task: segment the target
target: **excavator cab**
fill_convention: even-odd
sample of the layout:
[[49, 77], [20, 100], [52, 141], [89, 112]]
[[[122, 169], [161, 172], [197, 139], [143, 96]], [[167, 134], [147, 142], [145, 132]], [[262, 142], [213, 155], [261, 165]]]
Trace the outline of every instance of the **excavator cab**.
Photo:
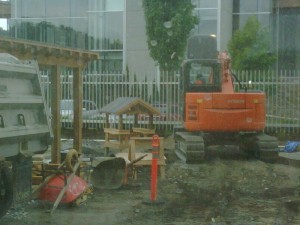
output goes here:
[[215, 61], [188, 60], [183, 64], [181, 76], [182, 76], [183, 85], [182, 89], [185, 93], [188, 92], [221, 92], [221, 83], [220, 64]]
[[181, 68], [181, 77], [182, 85], [181, 89], [183, 92], [182, 94], [189, 92], [221, 92], [221, 65], [218, 56], [216, 38], [212, 36], [203, 36], [197, 35], [189, 38], [187, 46], [187, 58], [184, 62]]

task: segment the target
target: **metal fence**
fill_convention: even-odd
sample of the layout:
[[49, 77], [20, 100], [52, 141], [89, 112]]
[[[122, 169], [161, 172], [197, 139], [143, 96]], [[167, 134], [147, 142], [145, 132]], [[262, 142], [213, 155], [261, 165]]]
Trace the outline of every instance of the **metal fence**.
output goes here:
[[[156, 118], [154, 122], [157, 128], [171, 131], [173, 127], [181, 124], [182, 119], [180, 111], [182, 104], [180, 96], [180, 91], [179, 78], [178, 74], [167, 74], [161, 74], [160, 79], [156, 79], [150, 80], [148, 76], [141, 80], [124, 75], [104, 74], [85, 74], [83, 77], [83, 99], [93, 101], [99, 109], [119, 97], [138, 97], [153, 105], [160, 110], [162, 115]], [[250, 80], [252, 89], [264, 91], [267, 97], [267, 129], [272, 129], [278, 132], [297, 132], [300, 127], [300, 70], [296, 71], [281, 71], [278, 73], [274, 71], [236, 71], [235, 73], [242, 85], [247, 85]], [[73, 88], [72, 81], [72, 73], [61, 74], [62, 94], [61, 99], [72, 99]], [[51, 97], [49, 76], [46, 73], [42, 73], [42, 82], [47, 102], [50, 108]], [[93, 128], [102, 128], [104, 125], [104, 119], [98, 118], [96, 119], [88, 119], [84, 120], [84, 128], [90, 129]], [[62, 126], [72, 128], [71, 120], [63, 119]], [[148, 121], [139, 120], [139, 125], [144, 128]], [[128, 119], [125, 126], [131, 126], [134, 120]], [[235, 88], [238, 92], [241, 88], [235, 79]]]
[[278, 133], [295, 133], [299, 132], [300, 124], [300, 70], [294, 70], [290, 71], [284, 70], [286, 71], [279, 71], [278, 73], [275, 71], [241, 71], [236, 73], [238, 77], [244, 84], [250, 80], [252, 81], [253, 87], [257, 90], [261, 90], [265, 92], [267, 101], [266, 106], [267, 115], [266, 116], [267, 120], [266, 129], [272, 130]]

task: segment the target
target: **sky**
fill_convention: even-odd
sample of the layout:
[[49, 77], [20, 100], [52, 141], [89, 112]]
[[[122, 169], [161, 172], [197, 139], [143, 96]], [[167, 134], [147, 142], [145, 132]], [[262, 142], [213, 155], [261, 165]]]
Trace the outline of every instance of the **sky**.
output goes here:
[[0, 28], [4, 29], [2, 30], [7, 30], [7, 20], [5, 19], [0, 19]]
[[[0, 28], [5, 29], [3, 30], [7, 30], [7, 20], [5, 19], [1, 19], [0, 17]], [[9, 1], [7, 0], [0, 0], [1, 1]]]

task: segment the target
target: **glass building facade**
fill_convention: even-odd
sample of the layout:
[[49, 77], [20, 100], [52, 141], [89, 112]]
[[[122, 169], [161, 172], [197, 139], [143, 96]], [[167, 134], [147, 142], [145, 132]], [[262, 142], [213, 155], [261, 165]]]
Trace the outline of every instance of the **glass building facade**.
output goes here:
[[17, 38], [31, 40], [60, 45], [66, 47], [83, 48], [87, 48], [87, 34], [88, 30], [87, 23], [87, 5], [82, 3], [80, 0], [30, 0], [13, 0], [11, 3], [11, 18], [9, 22], [10, 33], [12, 37]]
[[11, 0], [11, 17], [9, 24], [10, 35], [15, 38], [31, 40], [60, 45], [60, 46], [67, 47], [85, 49], [100, 53], [100, 60], [92, 66], [92, 70], [101, 71], [122, 71], [123, 39], [123, 24], [124, 0], [88, 0], [84, 1], [80, 0]]
[[[149, 55], [146, 43], [144, 15], [143, 16], [142, 0], [16, 0], [11, 0], [11, 16], [8, 20], [8, 33], [10, 37], [38, 41], [68, 47], [84, 49], [99, 52], [100, 60], [90, 65], [90, 70], [102, 73], [108, 71], [124, 71], [128, 67], [134, 72], [149, 70], [157, 71], [155, 64]], [[228, 42], [231, 38], [234, 31], [242, 28], [250, 16], [256, 16], [263, 26], [270, 31], [270, 51], [278, 54], [278, 60], [276, 64], [277, 69], [299, 69], [300, 53], [300, 29], [296, 29], [300, 21], [300, 1], [296, 0], [287, 1], [281, 0], [190, 0], [195, 6], [195, 13], [200, 19], [199, 24], [191, 31], [191, 35], [202, 34], [216, 35], [219, 50], [226, 50]]]

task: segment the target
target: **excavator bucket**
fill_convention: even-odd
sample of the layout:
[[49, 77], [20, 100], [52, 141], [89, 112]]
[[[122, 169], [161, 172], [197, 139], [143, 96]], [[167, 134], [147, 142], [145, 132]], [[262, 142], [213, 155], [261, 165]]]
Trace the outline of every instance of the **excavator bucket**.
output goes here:
[[92, 173], [91, 176], [91, 182], [93, 186], [97, 189], [115, 189], [120, 188], [123, 184], [126, 177], [126, 163], [125, 159], [117, 157], [103, 157], [99, 158], [96, 158], [93, 163], [94, 168]]

